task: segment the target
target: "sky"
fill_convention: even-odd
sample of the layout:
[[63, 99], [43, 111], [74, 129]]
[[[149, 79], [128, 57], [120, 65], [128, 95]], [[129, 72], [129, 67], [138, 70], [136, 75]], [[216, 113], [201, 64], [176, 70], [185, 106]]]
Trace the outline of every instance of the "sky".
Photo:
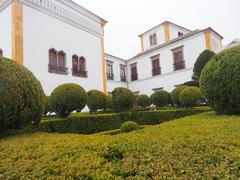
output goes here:
[[105, 52], [119, 57], [124, 59], [128, 59], [136, 54], [140, 52], [140, 41], [138, 35], [155, 26], [167, 20], [192, 30], [199, 29], [203, 29], [209, 27], [211, 27], [224, 37], [223, 45], [227, 44], [235, 38], [240, 38], [240, 0], [73, 0], [77, 3], [108, 21], [105, 27]]

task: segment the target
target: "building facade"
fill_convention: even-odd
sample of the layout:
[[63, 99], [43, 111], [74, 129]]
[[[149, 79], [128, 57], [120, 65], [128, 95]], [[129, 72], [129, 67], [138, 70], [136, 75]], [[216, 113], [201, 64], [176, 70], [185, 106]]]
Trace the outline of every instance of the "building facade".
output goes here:
[[94, 89], [98, 89], [106, 92], [106, 79], [104, 45], [104, 27], [106, 21], [70, 0], [0, 0], [0, 20], [1, 24], [0, 33], [0, 47], [3, 56], [10, 58], [29, 69], [40, 81], [46, 94], [50, 94], [54, 88], [63, 83], [74, 83], [81, 84], [87, 90]]
[[[191, 80], [194, 63], [201, 52], [207, 49], [217, 52], [222, 49], [222, 39], [224, 38], [211, 28], [210, 27], [202, 30], [196, 30], [192, 31], [170, 22], [167, 21], [145, 32], [139, 36], [141, 44], [141, 52], [130, 59], [126, 60], [127, 87], [137, 94], [152, 94], [155, 90], [163, 89], [170, 92], [178, 85]], [[108, 92], [114, 89], [113, 80], [108, 81]], [[113, 58], [112, 64], [116, 63]], [[115, 84], [115, 88], [119, 85]]]
[[104, 47], [104, 26], [107, 22], [103, 19], [79, 5], [70, 0], [0, 0], [0, 21], [2, 25], [0, 29], [0, 55], [14, 60], [18, 63], [28, 68], [40, 81], [46, 94], [49, 95], [58, 85], [66, 83], [74, 83], [79, 84], [87, 90], [93, 89], [97, 89], [109, 94], [117, 87], [125, 87], [130, 89], [137, 94], [150, 94], [159, 89], [164, 89], [170, 92], [175, 86], [191, 80], [192, 72], [195, 61], [200, 53], [204, 50], [208, 49], [216, 52], [222, 49], [222, 36], [211, 28], [193, 31], [170, 22], [166, 21], [139, 35], [141, 51], [133, 57], [127, 60], [122, 59], [109, 54], [105, 54]]

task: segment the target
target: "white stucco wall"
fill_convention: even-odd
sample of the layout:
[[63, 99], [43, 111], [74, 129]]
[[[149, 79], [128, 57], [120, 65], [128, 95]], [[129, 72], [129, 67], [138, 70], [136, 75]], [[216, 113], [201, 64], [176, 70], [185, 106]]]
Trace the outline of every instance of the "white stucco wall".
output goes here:
[[[34, 74], [41, 82], [46, 94], [49, 95], [55, 87], [61, 84], [66, 83], [75, 83], [79, 84], [87, 90], [94, 89], [103, 90], [102, 69], [102, 65], [101, 42], [100, 38], [80, 29], [53, 17], [41, 12], [26, 5], [25, 4], [23, 8], [24, 24], [24, 65], [34, 73]], [[48, 66], [49, 62], [48, 55], [48, 51], [50, 48], [54, 48], [59, 51], [62, 50], [66, 53], [66, 63], [69, 70], [69, 75], [61, 75], [50, 73], [48, 71]], [[86, 78], [76, 77], [72, 76], [71, 70], [72, 66], [72, 55], [76, 54], [79, 56], [84, 56], [86, 59], [86, 69], [88, 72], [88, 77]]]
[[[192, 73], [192, 69], [196, 60], [198, 56], [205, 48], [205, 39], [203, 33], [199, 33], [192, 36], [164, 47], [160, 49], [150, 52], [141, 56], [128, 61], [128, 79], [131, 79], [130, 66], [133, 63], [137, 63], [138, 81], [129, 82], [129, 88], [133, 91], [140, 91], [140, 93], [145, 93], [150, 94], [154, 91], [151, 90], [155, 88], [163, 87], [167, 90], [173, 90], [174, 86], [185, 82], [191, 80]], [[186, 70], [174, 71], [173, 68], [173, 58], [172, 49], [176, 48], [182, 46], [183, 46], [184, 56], [186, 66]], [[154, 77], [152, 77], [152, 66], [151, 57], [160, 54], [160, 63], [162, 75]]]
[[218, 52], [222, 50], [221, 38], [215, 33], [213, 32], [211, 33], [212, 47], [213, 51]]
[[12, 58], [12, 5], [10, 4], [5, 8], [0, 11], [0, 25], [1, 23], [0, 32], [0, 47], [3, 51], [3, 55], [8, 58]]

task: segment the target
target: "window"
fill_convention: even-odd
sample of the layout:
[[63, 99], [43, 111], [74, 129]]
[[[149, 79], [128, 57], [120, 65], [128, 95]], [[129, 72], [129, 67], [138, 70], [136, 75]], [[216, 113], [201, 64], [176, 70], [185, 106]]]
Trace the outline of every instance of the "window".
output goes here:
[[84, 57], [80, 57], [80, 59], [77, 55], [73, 55], [72, 58], [72, 75], [74, 76], [83, 77], [87, 77], [86, 64], [86, 59]]
[[173, 51], [173, 55], [174, 63], [173, 62], [174, 71], [181, 70], [181, 69], [185, 69], [185, 64], [183, 52], [183, 46], [172, 50]]
[[159, 55], [157, 55], [151, 58], [152, 60], [152, 76], [156, 76], [161, 74], [161, 69], [160, 64]]
[[126, 82], [126, 66], [121, 64], [120, 65], [120, 77], [121, 81]]
[[180, 37], [184, 35], [182, 32], [178, 32], [178, 37]]
[[131, 69], [131, 81], [135, 81], [138, 80], [137, 67], [137, 63], [132, 64], [130, 65]]
[[109, 61], [107, 61], [107, 79], [110, 80], [114, 80], [113, 67], [113, 62]]
[[157, 37], [155, 32], [154, 34], [150, 35], [149, 40], [150, 38], [150, 46], [153, 46], [157, 44]]
[[3, 57], [3, 51], [4, 50], [0, 49], [0, 57]]
[[64, 51], [60, 51], [58, 52], [54, 49], [53, 48], [49, 50], [49, 61], [48, 70], [50, 73], [63, 74], [68, 74], [68, 68], [66, 66], [66, 55]]

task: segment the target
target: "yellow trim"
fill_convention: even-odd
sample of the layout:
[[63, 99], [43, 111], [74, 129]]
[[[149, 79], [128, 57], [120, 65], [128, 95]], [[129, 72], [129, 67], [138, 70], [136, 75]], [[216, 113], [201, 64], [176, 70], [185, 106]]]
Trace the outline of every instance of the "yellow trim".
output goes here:
[[141, 42], [141, 52], [144, 52], [144, 42], [143, 35], [140, 36]]
[[205, 38], [206, 49], [211, 50], [212, 50], [211, 34], [211, 30], [209, 29], [208, 28], [205, 32], [204, 30]]
[[23, 65], [23, 7], [22, 2], [21, 2], [18, 0], [14, 0], [12, 4], [12, 59], [16, 61], [18, 63], [22, 65]]
[[169, 41], [170, 39], [169, 25], [169, 22], [165, 22], [163, 25], [164, 29], [164, 34], [165, 42]]
[[[101, 37], [101, 43], [102, 59], [102, 70], [103, 86], [103, 91], [106, 95], [107, 93], [107, 87], [106, 72], [106, 66], [105, 57], [104, 42], [104, 37], [105, 36]], [[101, 23], [101, 27], [104, 31], [104, 27], [106, 23], [102, 21]]]

